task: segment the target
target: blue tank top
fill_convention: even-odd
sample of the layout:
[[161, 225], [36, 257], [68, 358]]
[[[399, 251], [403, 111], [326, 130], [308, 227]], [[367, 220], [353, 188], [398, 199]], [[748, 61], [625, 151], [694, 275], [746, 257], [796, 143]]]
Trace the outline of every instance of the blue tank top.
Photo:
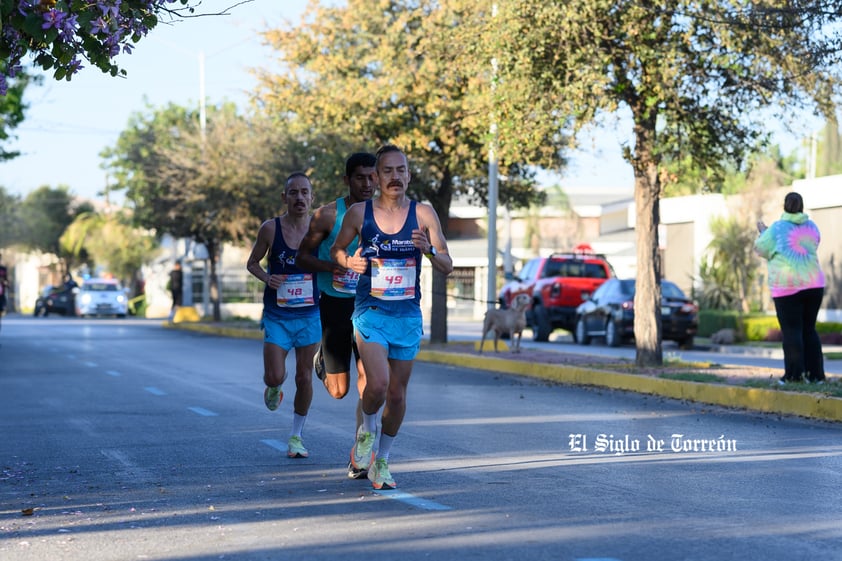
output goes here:
[[412, 230], [418, 228], [415, 201], [411, 201], [406, 221], [400, 230], [394, 234], [384, 233], [377, 225], [374, 218], [372, 201], [365, 201], [364, 217], [360, 236], [363, 256], [369, 257], [369, 264], [364, 274], [360, 276], [357, 287], [354, 316], [358, 315], [369, 308], [374, 308], [387, 315], [403, 317], [421, 317], [420, 298], [421, 251], [412, 244]]
[[[332, 272], [317, 272], [318, 287], [321, 291], [333, 297], [348, 298], [354, 297], [356, 290], [356, 286], [359, 275], [350, 270], [346, 275], [335, 277]], [[333, 228], [330, 233], [320, 244], [318, 248], [318, 256], [319, 260], [331, 261], [330, 249], [334, 242], [340, 230], [342, 221], [347, 209], [344, 198], [338, 198], [336, 202], [336, 218]], [[359, 245], [356, 237], [346, 250], [349, 255], [353, 255]]]
[[268, 274], [284, 276], [280, 287], [277, 291], [266, 285], [264, 292], [264, 315], [275, 319], [298, 318], [313, 316], [317, 316], [319, 312], [318, 307], [319, 294], [314, 274], [300, 270], [295, 264], [297, 250], [288, 246], [284, 241], [280, 218], [275, 216], [275, 234], [268, 260]]

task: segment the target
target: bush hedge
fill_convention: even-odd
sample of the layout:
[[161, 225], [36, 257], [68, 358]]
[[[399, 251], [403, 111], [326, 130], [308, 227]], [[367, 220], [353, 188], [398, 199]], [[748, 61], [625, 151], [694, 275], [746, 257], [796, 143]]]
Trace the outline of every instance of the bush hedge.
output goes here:
[[738, 333], [742, 332], [739, 324], [739, 314], [735, 311], [713, 310], [700, 310], [698, 314], [699, 323], [698, 332], [698, 336], [703, 337], [710, 337], [713, 333], [726, 328], [734, 329]]
[[[714, 333], [723, 328], [730, 328], [735, 330], [738, 341], [781, 341], [780, 327], [776, 316], [772, 315], [749, 314], [741, 317], [738, 312], [729, 310], [700, 310], [699, 315], [699, 321], [698, 336], [703, 337], [709, 337]], [[824, 344], [840, 344], [842, 340], [842, 323], [836, 322], [818, 322], [816, 328]]]

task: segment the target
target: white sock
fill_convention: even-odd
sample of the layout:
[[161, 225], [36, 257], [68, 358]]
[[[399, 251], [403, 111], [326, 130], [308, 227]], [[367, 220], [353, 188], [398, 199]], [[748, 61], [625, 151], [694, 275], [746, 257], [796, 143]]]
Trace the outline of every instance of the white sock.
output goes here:
[[290, 436], [296, 436], [300, 438], [302, 435], [302, 433], [307, 416], [294, 413], [293, 418], [293, 425], [292, 432]]

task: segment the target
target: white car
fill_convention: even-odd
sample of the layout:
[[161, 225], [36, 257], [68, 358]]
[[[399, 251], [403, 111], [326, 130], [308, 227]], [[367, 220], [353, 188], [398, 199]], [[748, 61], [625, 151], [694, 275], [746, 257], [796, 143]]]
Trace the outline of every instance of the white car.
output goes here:
[[118, 317], [125, 317], [128, 312], [128, 300], [126, 292], [122, 287], [119, 282], [113, 279], [98, 278], [84, 280], [76, 296], [76, 312], [79, 317], [105, 315], [114, 315]]

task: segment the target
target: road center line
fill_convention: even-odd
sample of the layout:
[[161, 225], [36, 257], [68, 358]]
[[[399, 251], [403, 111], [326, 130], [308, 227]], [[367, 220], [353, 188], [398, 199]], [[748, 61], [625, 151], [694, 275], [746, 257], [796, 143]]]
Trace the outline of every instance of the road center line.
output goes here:
[[121, 376], [121, 373], [113, 370], [109, 370], [105, 372], [105, 373], [110, 376], [117, 377]]
[[155, 387], [144, 387], [145, 391], [154, 395], [161, 396], [166, 395], [166, 392], [163, 391]]

